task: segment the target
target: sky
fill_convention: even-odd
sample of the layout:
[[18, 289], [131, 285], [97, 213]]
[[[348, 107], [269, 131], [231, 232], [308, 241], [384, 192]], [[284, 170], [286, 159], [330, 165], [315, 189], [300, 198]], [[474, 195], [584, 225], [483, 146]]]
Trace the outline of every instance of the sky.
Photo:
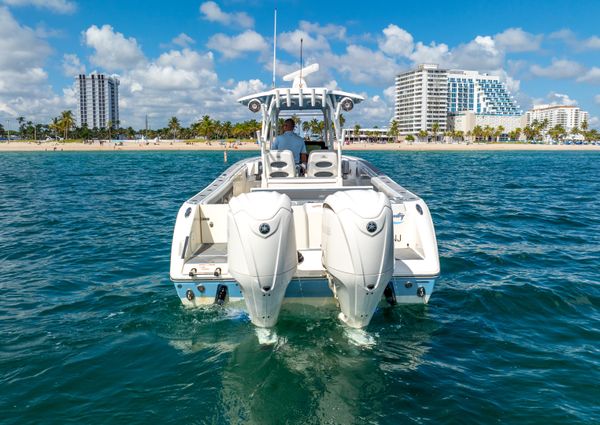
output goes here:
[[232, 0], [200, 1], [118, 0], [0, 0], [0, 124], [15, 130], [17, 117], [46, 124], [63, 110], [77, 111], [75, 75], [94, 71], [119, 75], [121, 127], [143, 128], [146, 114], [151, 128], [165, 127], [169, 118], [176, 115], [185, 127], [207, 114], [216, 119], [235, 122], [257, 117], [235, 101], [239, 97], [271, 87], [273, 51], [273, 11], [277, 7], [277, 86], [288, 86], [280, 77], [300, 68], [300, 39], [303, 39], [303, 64], [319, 63], [321, 71], [306, 78], [309, 85], [337, 88], [362, 94], [367, 99], [347, 115], [347, 125], [386, 126], [393, 115], [394, 76], [421, 63], [437, 63], [446, 68], [479, 70], [501, 77], [524, 111], [537, 104], [577, 105], [590, 113], [590, 126], [600, 128], [600, 27], [596, 24], [600, 13], [600, 1], [506, 0], [499, 2], [463, 0], [396, 1]]

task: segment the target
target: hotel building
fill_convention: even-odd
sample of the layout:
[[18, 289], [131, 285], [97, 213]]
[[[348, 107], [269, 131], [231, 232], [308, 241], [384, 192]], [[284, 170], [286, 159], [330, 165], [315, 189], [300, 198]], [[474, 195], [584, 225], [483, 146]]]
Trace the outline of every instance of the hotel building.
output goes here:
[[430, 131], [433, 122], [439, 123], [439, 131], [452, 130], [470, 131], [477, 125], [503, 126], [507, 132], [522, 125], [522, 112], [504, 84], [498, 77], [467, 70], [441, 70], [436, 64], [420, 65], [417, 69], [399, 75], [396, 79], [396, 104], [394, 118], [399, 124], [401, 135], [414, 134], [421, 130]]
[[448, 102], [448, 78], [447, 71], [440, 69], [434, 64], [421, 64], [417, 69], [398, 75], [395, 81], [396, 94], [394, 119], [398, 122], [400, 134], [404, 135], [417, 133], [421, 130], [431, 130], [434, 123], [438, 124], [440, 132], [446, 131]]
[[119, 80], [113, 76], [107, 76], [103, 74], [93, 73], [89, 75], [81, 74], [77, 77], [78, 87], [78, 104], [77, 119], [80, 127], [86, 124], [88, 128], [107, 128], [109, 122], [112, 123], [112, 127], [116, 128], [119, 122]]
[[546, 127], [546, 131], [560, 124], [568, 133], [575, 127], [581, 129], [581, 125], [584, 121], [589, 123], [589, 112], [581, 111], [579, 107], [573, 106], [562, 106], [538, 105], [526, 113], [526, 124], [531, 125], [536, 120], [539, 122], [548, 121], [548, 125]]

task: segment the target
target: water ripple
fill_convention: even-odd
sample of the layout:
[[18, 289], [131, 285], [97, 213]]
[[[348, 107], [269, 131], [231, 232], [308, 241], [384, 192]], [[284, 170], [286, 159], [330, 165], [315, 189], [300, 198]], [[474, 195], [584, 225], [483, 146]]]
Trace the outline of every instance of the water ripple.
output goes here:
[[[190, 310], [180, 306], [168, 277], [171, 232], [179, 205], [223, 171], [222, 154], [207, 152], [144, 152], [54, 153], [0, 154], [0, 386], [0, 414], [3, 423], [125, 423], [156, 422], [291, 424], [504, 423], [600, 423], [597, 400], [600, 324], [600, 213], [598, 207], [600, 155], [590, 152], [395, 152], [359, 153], [395, 179], [424, 198], [432, 211], [440, 250], [442, 275], [429, 305], [380, 309], [364, 335], [374, 345], [356, 346], [336, 318], [336, 310], [290, 309], [276, 327], [277, 344], [261, 347], [245, 312], [237, 307]], [[230, 162], [250, 154], [230, 152]]]

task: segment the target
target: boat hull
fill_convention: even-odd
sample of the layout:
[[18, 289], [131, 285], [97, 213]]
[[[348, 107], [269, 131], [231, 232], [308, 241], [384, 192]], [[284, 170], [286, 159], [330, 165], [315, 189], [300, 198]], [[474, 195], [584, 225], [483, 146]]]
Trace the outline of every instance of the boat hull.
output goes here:
[[[192, 280], [174, 280], [173, 282], [178, 295], [183, 305], [187, 307], [196, 307], [207, 305], [220, 304], [218, 294], [223, 285], [227, 288], [227, 296], [222, 300], [222, 304], [237, 303], [244, 300], [243, 294], [238, 283], [232, 279], [196, 279]], [[282, 303], [299, 303], [319, 306], [335, 303], [335, 297], [326, 278], [293, 278], [288, 286]], [[427, 304], [434, 288], [437, 277], [404, 277], [396, 276], [392, 278], [396, 302], [400, 304]]]

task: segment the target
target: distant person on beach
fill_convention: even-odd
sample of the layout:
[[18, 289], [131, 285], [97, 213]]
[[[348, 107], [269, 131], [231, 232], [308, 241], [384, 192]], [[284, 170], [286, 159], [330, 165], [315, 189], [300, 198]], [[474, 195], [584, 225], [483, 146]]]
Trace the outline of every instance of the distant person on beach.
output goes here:
[[296, 164], [306, 164], [308, 157], [306, 147], [303, 138], [293, 132], [295, 125], [294, 119], [285, 119], [283, 126], [284, 133], [278, 136], [272, 144], [272, 149], [289, 150], [293, 152]]

